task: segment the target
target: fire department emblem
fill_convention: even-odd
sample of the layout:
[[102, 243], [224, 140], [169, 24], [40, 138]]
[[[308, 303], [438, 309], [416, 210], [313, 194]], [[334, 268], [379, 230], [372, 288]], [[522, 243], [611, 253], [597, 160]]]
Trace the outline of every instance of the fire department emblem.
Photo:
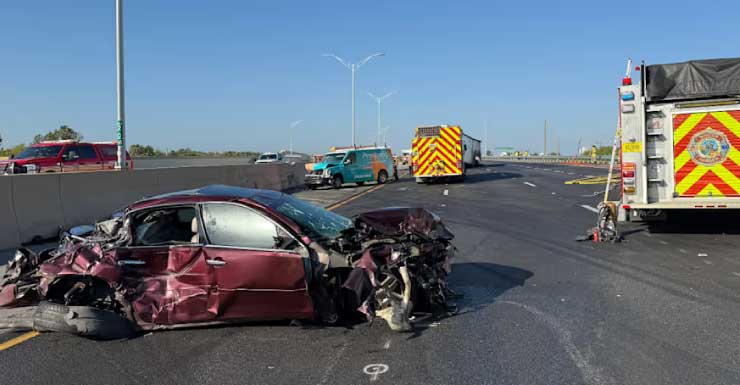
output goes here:
[[724, 162], [727, 158], [730, 147], [729, 142], [724, 133], [710, 128], [704, 130], [695, 134], [691, 139], [688, 148], [691, 158], [695, 163], [706, 166], [712, 166]]

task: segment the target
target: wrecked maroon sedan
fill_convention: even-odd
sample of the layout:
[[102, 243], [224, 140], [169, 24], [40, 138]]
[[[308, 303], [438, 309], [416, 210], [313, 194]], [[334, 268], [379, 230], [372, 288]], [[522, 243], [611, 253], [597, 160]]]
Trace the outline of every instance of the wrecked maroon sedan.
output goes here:
[[216, 185], [144, 199], [129, 206], [121, 217], [99, 223], [86, 234], [65, 234], [58, 248], [37, 254], [21, 248], [0, 280], [0, 307], [37, 305], [31, 326], [39, 330], [63, 330], [101, 338], [120, 337], [128, 332], [260, 320], [308, 319], [331, 323], [382, 317], [394, 331], [410, 330], [409, 317], [411, 311], [444, 315], [451, 310], [448, 300], [452, 294], [445, 282], [454, 248], [450, 243], [453, 237], [435, 214], [421, 208], [388, 208], [362, 214], [352, 220], [279, 192]]

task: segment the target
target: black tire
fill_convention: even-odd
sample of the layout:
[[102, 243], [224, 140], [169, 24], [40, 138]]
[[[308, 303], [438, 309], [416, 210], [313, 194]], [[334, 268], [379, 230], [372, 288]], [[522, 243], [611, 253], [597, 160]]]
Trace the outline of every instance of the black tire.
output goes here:
[[383, 170], [380, 170], [378, 174], [377, 184], [384, 184], [387, 182], [388, 176], [387, 171]]
[[335, 175], [332, 179], [332, 186], [334, 189], [338, 189], [342, 187], [343, 183], [343, 179], [341, 175]]
[[357, 186], [362, 186], [366, 183], [363, 181], [359, 181], [361, 182], [356, 182]]
[[73, 326], [68, 324], [66, 318], [70, 308], [62, 304], [58, 304], [45, 301], [39, 302], [39, 304], [34, 315], [33, 324], [33, 329], [44, 332], [56, 332], [75, 333], [77, 329]]
[[33, 326], [35, 330], [49, 332], [64, 332], [99, 339], [113, 339], [130, 338], [136, 335], [136, 328], [128, 319], [110, 311], [86, 306], [68, 306], [44, 301], [39, 304], [34, 317]]
[[316, 185], [310, 184], [308, 185], [306, 185], [309, 190], [314, 190], [318, 187]]

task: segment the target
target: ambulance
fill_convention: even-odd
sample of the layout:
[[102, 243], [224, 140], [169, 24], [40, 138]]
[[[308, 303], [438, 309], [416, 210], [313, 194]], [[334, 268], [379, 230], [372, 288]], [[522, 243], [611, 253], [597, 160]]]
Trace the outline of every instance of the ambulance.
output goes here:
[[412, 141], [412, 171], [417, 183], [423, 183], [441, 179], [448, 179], [463, 180], [469, 167], [475, 167], [479, 165], [481, 160], [481, 142], [464, 133], [459, 126], [440, 125], [416, 128], [415, 136]]
[[627, 73], [619, 89], [622, 194], [618, 216], [620, 221], [641, 220], [665, 220], [672, 209], [740, 209], [740, 58], [726, 59], [698, 60], [671, 64], [641, 65], [635, 69], [640, 73], [640, 84], [632, 84], [630, 62], [627, 68]]

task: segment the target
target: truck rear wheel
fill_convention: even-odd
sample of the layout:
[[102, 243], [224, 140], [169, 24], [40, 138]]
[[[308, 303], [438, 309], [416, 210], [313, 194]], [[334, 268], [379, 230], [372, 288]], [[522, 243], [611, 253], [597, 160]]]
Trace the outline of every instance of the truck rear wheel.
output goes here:
[[387, 182], [388, 176], [387, 172], [385, 170], [381, 170], [378, 174], [378, 178], [377, 180], [378, 184], [384, 184]]

